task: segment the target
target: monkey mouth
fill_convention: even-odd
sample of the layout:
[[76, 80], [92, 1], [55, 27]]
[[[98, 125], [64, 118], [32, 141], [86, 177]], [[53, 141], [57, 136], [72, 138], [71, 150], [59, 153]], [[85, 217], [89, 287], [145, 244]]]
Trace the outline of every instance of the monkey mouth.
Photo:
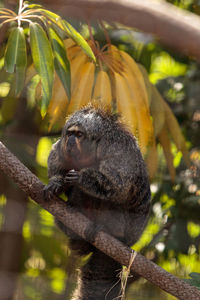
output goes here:
[[65, 152], [67, 152], [67, 156], [68, 156], [72, 159], [80, 159], [81, 154], [79, 150], [78, 149], [74, 150], [74, 148], [72, 148], [68, 147], [67, 151]]
[[80, 167], [80, 154], [81, 156], [80, 152], [76, 151], [75, 153], [74, 150], [69, 151], [71, 150], [69, 149], [68, 148], [67, 155], [67, 160], [66, 164], [71, 166], [69, 167], [72, 169], [78, 170]]

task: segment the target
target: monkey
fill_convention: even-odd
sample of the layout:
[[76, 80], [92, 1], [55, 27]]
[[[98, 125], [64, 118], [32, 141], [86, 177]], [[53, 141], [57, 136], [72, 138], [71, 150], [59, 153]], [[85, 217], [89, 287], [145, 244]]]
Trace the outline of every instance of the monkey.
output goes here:
[[70, 249], [80, 255], [92, 254], [88, 261], [82, 268], [78, 282], [78, 286], [72, 298], [74, 300], [112, 300], [120, 295], [120, 282], [117, 276], [121, 269], [121, 265], [90, 244], [95, 238], [96, 232], [101, 229], [123, 242], [128, 246], [133, 245], [138, 240], [144, 229], [147, 222], [150, 208], [150, 187], [146, 167], [136, 139], [120, 121], [119, 117], [106, 111], [89, 106], [81, 109], [70, 116], [66, 122], [62, 131], [61, 137], [53, 146], [48, 159], [48, 170], [49, 182], [44, 191], [46, 199], [64, 192], [67, 196], [66, 204], [76, 209], [94, 222], [96, 231], [88, 232], [88, 242], [84, 240], [57, 220], [58, 225], [68, 236]]

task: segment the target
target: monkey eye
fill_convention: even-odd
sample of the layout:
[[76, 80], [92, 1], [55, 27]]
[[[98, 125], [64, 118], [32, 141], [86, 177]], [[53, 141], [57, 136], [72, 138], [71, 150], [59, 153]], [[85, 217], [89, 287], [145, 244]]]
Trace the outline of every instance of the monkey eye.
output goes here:
[[68, 136], [74, 135], [74, 131], [69, 131], [68, 129], [66, 133], [67, 135]]
[[79, 131], [76, 132], [76, 137], [80, 138], [81, 137], [84, 135], [83, 132]]
[[74, 136], [77, 138], [79, 138], [83, 137], [84, 133], [82, 131], [76, 130], [67, 130], [66, 134], [68, 137], [73, 135]]

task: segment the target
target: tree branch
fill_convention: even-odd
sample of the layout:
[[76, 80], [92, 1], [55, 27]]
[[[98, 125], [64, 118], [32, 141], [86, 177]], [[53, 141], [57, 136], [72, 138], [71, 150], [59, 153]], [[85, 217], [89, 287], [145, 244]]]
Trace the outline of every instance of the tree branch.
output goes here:
[[143, 1], [133, 0], [56, 0], [58, 1], [50, 0], [43, 0], [42, 4], [46, 5], [49, 9], [56, 11], [62, 15], [81, 18], [85, 20], [93, 20], [102, 19], [108, 21], [118, 22], [128, 26], [134, 27], [147, 33], [151, 33], [161, 40], [160, 41], [169, 46], [186, 55], [188, 55], [200, 60], [200, 18], [194, 14], [180, 9], [170, 4], [163, 1], [141, 0]]
[[[45, 209], [48, 211], [84, 239], [86, 240], [85, 233], [88, 228], [93, 226], [92, 222], [79, 212], [67, 207], [65, 202], [55, 196], [51, 201], [48, 202], [43, 199], [43, 190], [44, 186], [40, 180], [29, 170], [0, 142], [0, 169], [6, 174], [13, 179], [18, 186], [28, 195]], [[200, 299], [200, 292], [197, 288], [193, 287], [169, 273], [144, 257], [138, 253], [137, 253], [131, 268], [132, 271], [137, 273], [162, 289], [180, 299], [191, 300], [195, 300]], [[100, 230], [97, 234], [93, 245], [97, 248], [123, 265], [128, 266], [131, 258], [132, 250], [110, 235]]]

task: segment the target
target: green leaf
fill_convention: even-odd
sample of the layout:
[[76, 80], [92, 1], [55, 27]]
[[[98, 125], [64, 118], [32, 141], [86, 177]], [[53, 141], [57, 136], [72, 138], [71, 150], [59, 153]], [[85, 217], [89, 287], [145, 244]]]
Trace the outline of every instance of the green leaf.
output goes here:
[[81, 35], [82, 34], [78, 33], [76, 29], [69, 23], [65, 20], [62, 20], [60, 16], [48, 10], [42, 9], [41, 8], [41, 12], [45, 15], [57, 26], [62, 30], [66, 32], [68, 36], [72, 38], [83, 50], [95, 63], [96, 61], [96, 59], [94, 54], [91, 48], [87, 42]]
[[27, 92], [27, 104], [28, 108], [33, 108], [35, 104], [35, 100], [38, 98], [37, 95], [37, 88], [41, 80], [40, 76], [37, 74], [34, 76], [33, 77], [28, 85]]
[[57, 23], [60, 19], [61, 21], [61, 17], [58, 15], [48, 10], [44, 9], [40, 9], [41, 14], [42, 13], [46, 16], [51, 20]]
[[183, 280], [191, 285], [196, 286], [199, 290], [200, 288], [200, 273], [192, 272], [194, 273], [190, 273], [189, 276], [193, 279], [185, 279]]
[[13, 120], [14, 116], [15, 115], [18, 102], [19, 99], [14, 98], [16, 97], [8, 96], [4, 102], [3, 100], [3, 103], [1, 107], [1, 111], [2, 123], [5, 124], [10, 121]]
[[8, 41], [5, 53], [5, 68], [7, 72], [12, 73], [15, 71], [15, 67], [17, 58], [18, 47], [19, 39], [20, 32], [18, 27], [16, 27], [12, 29], [8, 39]]
[[54, 26], [55, 27], [57, 32], [61, 38], [66, 38], [66, 32], [63, 26], [61, 17], [58, 15], [48, 10], [42, 9], [40, 11], [43, 15], [44, 17], [48, 18], [50, 23], [51, 23], [51, 27], [53, 24]]
[[42, 5], [36, 4], [30, 4], [27, 0], [26, 2], [25, 0], [24, 5], [28, 7], [26, 8], [33, 9], [37, 9], [38, 7], [38, 9], [42, 8]]
[[78, 33], [74, 27], [65, 20], [62, 20], [62, 24], [69, 37], [71, 37], [83, 50], [95, 63], [96, 61], [96, 59], [94, 54], [91, 48], [85, 39]]
[[70, 64], [67, 57], [65, 47], [63, 41], [51, 26], [49, 29], [49, 33], [51, 40], [54, 52], [55, 62], [55, 69], [65, 89], [65, 90], [69, 100], [70, 98], [70, 84], [71, 80], [70, 73]]
[[23, 88], [24, 84], [26, 67], [27, 65], [27, 59], [26, 44], [25, 37], [24, 33], [23, 28], [18, 28], [19, 32], [18, 47], [16, 62], [16, 94], [19, 95]]
[[51, 98], [52, 92], [53, 79], [54, 71], [53, 55], [51, 46], [46, 34], [42, 27], [39, 24], [35, 23], [31, 23], [30, 26], [30, 43], [32, 54], [33, 60], [36, 70], [40, 76], [41, 77], [42, 89], [42, 93], [41, 112], [43, 116], [45, 115], [47, 107]]
[[200, 273], [194, 272], [190, 273], [189, 276], [193, 279], [198, 281], [200, 285]]
[[7, 72], [12, 73], [15, 71], [15, 66], [16, 68], [16, 94], [18, 95], [21, 91], [23, 89], [24, 83], [25, 74], [27, 62], [26, 43], [23, 28], [19, 27], [14, 27], [16, 28], [13, 28], [9, 36], [9, 37], [5, 54], [5, 68]]

